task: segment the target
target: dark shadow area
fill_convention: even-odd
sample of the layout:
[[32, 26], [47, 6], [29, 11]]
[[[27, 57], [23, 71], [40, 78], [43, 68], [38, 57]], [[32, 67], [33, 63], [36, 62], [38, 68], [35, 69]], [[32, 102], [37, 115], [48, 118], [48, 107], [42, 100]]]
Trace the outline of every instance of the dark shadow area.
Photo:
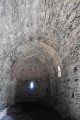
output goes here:
[[51, 107], [46, 104], [43, 103], [45, 102], [26, 102], [22, 103], [19, 103], [9, 108], [8, 112], [6, 117], [3, 118], [3, 120], [62, 120], [60, 115], [59, 115], [57, 111], [56, 111]]

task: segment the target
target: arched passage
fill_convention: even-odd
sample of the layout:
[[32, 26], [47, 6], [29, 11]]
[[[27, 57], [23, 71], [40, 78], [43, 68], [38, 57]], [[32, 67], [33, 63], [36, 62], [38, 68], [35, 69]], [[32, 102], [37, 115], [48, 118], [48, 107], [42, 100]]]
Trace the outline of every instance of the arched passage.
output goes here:
[[[15, 101], [18, 101], [18, 102], [22, 100], [24, 101], [35, 100], [42, 100], [51, 102], [51, 96], [53, 97], [56, 93], [57, 86], [56, 83], [57, 76], [58, 72], [57, 67], [59, 63], [61, 66], [61, 61], [56, 51], [50, 47], [46, 44], [42, 42], [40, 42], [34, 41], [36, 42], [32, 42], [31, 45], [27, 46], [25, 45], [21, 46], [16, 50], [19, 51], [19, 57], [15, 63], [12, 69], [12, 76], [13, 82], [15, 78], [16, 80], [16, 90], [13, 96], [13, 100], [15, 97]], [[32, 92], [31, 94], [31, 90], [29, 88], [29, 82], [33, 81], [36, 85], [35, 92]], [[21, 94], [19, 96], [19, 91], [21, 93], [22, 91], [22, 97]], [[17, 99], [15, 96], [19, 97], [18, 100]], [[33, 97], [30, 96], [32, 95]], [[56, 59], [57, 57], [57, 61]], [[17, 91], [18, 93], [16, 93]], [[42, 95], [42, 99], [41, 97]]]
[[[25, 71], [28, 70], [32, 69], [31, 66], [38, 66], [37, 70], [34, 69], [35, 73], [37, 71], [39, 75], [38, 69], [41, 64], [41, 68], [46, 69], [46, 75], [49, 74], [50, 91], [51, 101], [50, 99], [51, 106], [55, 107], [60, 113], [62, 116], [66, 118], [68, 116], [76, 120], [80, 120], [80, 80], [79, 82], [80, 76], [80, 0], [33, 0], [0, 0], [0, 69], [0, 108], [1, 112], [4, 108], [6, 108], [10, 105], [15, 102], [14, 97], [15, 97], [17, 81], [23, 76], [22, 68], [25, 68]], [[60, 66], [61, 70], [61, 77], [58, 77], [58, 73], [60, 73], [60, 70], [59, 72], [57, 66]], [[25, 72], [24, 73], [24, 77], [25, 76], [26, 72]], [[33, 75], [33, 72], [31, 72], [31, 75]], [[36, 65], [33, 64], [36, 62]], [[23, 66], [27, 66], [26, 68]], [[45, 74], [41, 76], [41, 77], [45, 75]]]

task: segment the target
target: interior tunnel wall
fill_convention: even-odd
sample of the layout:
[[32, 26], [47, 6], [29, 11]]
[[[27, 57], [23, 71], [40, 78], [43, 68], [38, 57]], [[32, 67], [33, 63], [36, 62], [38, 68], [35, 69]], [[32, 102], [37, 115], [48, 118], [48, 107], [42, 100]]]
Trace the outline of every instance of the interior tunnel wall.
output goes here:
[[[15, 96], [15, 102], [19, 102], [30, 101], [49, 101], [50, 99], [50, 87], [49, 74], [45, 64], [41, 63], [36, 57], [35, 59], [29, 62], [24, 64], [21, 69], [19, 74], [16, 79], [16, 83]], [[30, 84], [32, 81], [34, 85], [33, 89], [30, 88]]]
[[[37, 39], [39, 41], [41, 41], [47, 44], [57, 51], [58, 54], [62, 61], [61, 71], [62, 75], [61, 78], [55, 77], [57, 78], [51, 78], [54, 80], [55, 79], [55, 86], [56, 84], [55, 93], [54, 95], [54, 86], [52, 89], [53, 96], [52, 98], [52, 102], [55, 103], [55, 106], [62, 114], [63, 112], [65, 116], [66, 114], [64, 113], [69, 113], [72, 116], [78, 120], [79, 120], [80, 116], [80, 76], [79, 72], [80, 68], [80, 44], [79, 46], [80, 40], [80, 0], [44, 0], [46, 1], [42, 0], [36, 2], [36, 0], [33, 2], [30, 0], [1, 0], [0, 3], [0, 33], [0, 67], [2, 68], [0, 71], [0, 107], [1, 109], [12, 103], [13, 101], [15, 91], [16, 81], [15, 79], [12, 79], [10, 74], [12, 67], [14, 64], [18, 56], [16, 49], [19, 46], [26, 43], [26, 44]], [[52, 79], [51, 82], [52, 84]]]
[[[55, 106], [57, 110], [61, 112], [59, 113], [62, 113], [62, 116], [67, 117], [67, 115], [79, 120], [80, 114], [79, 115], [80, 110], [79, 93], [80, 89], [79, 84], [80, 75], [79, 74], [79, 67], [80, 55], [79, 50], [80, 52], [80, 47], [79, 43], [80, 37], [79, 33], [80, 29], [80, 2], [79, 0], [75, 1], [75, 0], [70, 1], [65, 0], [64, 2], [60, 0], [61, 1], [46, 1], [45, 7], [46, 9], [46, 25], [45, 29], [46, 33], [48, 36], [47, 38], [43, 36], [47, 36], [45, 34], [45, 32], [42, 37], [45, 42], [56, 49], [57, 52], [58, 50], [59, 56], [60, 56], [62, 60], [61, 73], [62, 74], [60, 79], [57, 76], [56, 82], [56, 86], [57, 86], [56, 90], [56, 94], [53, 98], [54, 103], [53, 107]], [[54, 45], [52, 44], [53, 40], [55, 44]], [[48, 41], [49, 39], [50, 37], [50, 42]], [[44, 27], [43, 30], [44, 32]], [[54, 37], [54, 41], [53, 39]], [[57, 100], [54, 100], [55, 99]]]

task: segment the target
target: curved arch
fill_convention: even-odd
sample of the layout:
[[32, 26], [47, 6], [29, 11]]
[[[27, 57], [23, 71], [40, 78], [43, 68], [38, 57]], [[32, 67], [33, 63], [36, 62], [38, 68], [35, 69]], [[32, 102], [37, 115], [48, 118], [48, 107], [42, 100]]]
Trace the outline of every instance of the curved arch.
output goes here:
[[[33, 56], [29, 56], [28, 58], [26, 57], [23, 58], [21, 62], [20, 60], [18, 64], [15, 64], [14, 69], [13, 67], [12, 73], [11, 73], [14, 78], [15, 75], [15, 78], [17, 73], [20, 69], [21, 71], [22, 66], [25, 64], [27, 64], [34, 60], [36, 58], [37, 59], [46, 66], [50, 74], [51, 72], [51, 74], [54, 73], [54, 68], [50, 62], [51, 61], [47, 60], [49, 61], [45, 61], [45, 58], [41, 57], [43, 56], [37, 55], [38, 56], [35, 55]], [[48, 59], [46, 58], [46, 59], [46, 60]], [[48, 63], [47, 64], [47, 62], [48, 62]]]
[[17, 54], [19, 58], [17, 58], [17, 60], [13, 66], [12, 70], [12, 74], [13, 74], [17, 71], [19, 67], [25, 60], [26, 63], [28, 59], [30, 62], [30, 58], [31, 59], [38, 56], [40, 60], [41, 59], [43, 55], [46, 63], [47, 61], [46, 60], [50, 61], [51, 63], [50, 62], [49, 67], [50, 67], [50, 64], [53, 66], [54, 66], [57, 72], [57, 67], [60, 63], [61, 65], [61, 60], [57, 52], [52, 48], [46, 44], [42, 42], [34, 41], [36, 42], [31, 42], [31, 44], [25, 45], [27, 44], [19, 46], [17, 49]]

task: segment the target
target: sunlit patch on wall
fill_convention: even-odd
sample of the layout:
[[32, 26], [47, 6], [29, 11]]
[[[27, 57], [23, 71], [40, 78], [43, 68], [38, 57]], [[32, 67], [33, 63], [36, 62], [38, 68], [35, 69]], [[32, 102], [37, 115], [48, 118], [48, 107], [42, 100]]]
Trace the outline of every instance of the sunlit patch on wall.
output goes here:
[[2, 118], [6, 116], [7, 112], [7, 108], [4, 109], [4, 110], [0, 112], [0, 120], [4, 119]]
[[59, 65], [58, 67], [58, 76], [60, 79], [61, 75], [61, 69]]

